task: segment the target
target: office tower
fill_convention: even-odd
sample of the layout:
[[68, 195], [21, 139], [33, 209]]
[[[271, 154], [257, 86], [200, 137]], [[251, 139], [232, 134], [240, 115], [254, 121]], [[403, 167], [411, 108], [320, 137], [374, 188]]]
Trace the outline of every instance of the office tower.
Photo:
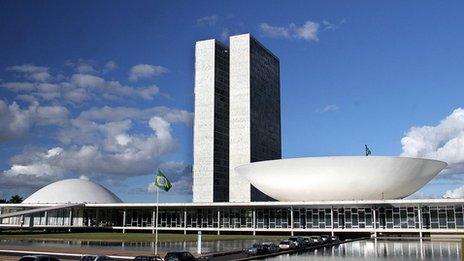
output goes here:
[[228, 48], [215, 40], [206, 40], [197, 42], [195, 48], [195, 107], [194, 130], [194, 141], [193, 150], [194, 154], [193, 177], [193, 202], [224, 202], [229, 201], [229, 57]]
[[[279, 59], [249, 34], [230, 36], [230, 127], [229, 162], [230, 166], [229, 177], [229, 202], [267, 201], [272, 199], [255, 188], [245, 179], [233, 171], [235, 167], [247, 163], [281, 158], [281, 130], [280, 107], [280, 76]], [[281, 174], [285, 177], [285, 173]]]

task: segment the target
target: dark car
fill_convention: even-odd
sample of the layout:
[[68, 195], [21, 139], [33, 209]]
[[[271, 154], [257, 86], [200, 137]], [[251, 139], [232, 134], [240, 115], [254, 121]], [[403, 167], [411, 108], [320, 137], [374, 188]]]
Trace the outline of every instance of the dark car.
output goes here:
[[289, 240], [284, 240], [279, 243], [279, 248], [281, 251], [292, 250], [296, 248], [296, 246], [294, 242]]
[[279, 247], [273, 243], [271, 242], [266, 242], [262, 243], [256, 243], [251, 246], [244, 251], [247, 256], [260, 255], [261, 255], [278, 252], [279, 251]]
[[83, 261], [112, 261], [113, 259], [107, 256], [103, 255], [87, 255], [83, 256], [78, 260]]
[[256, 243], [246, 249], [244, 251], [247, 256], [258, 255], [260, 255], [265, 254], [266, 250], [264, 246], [260, 243]]
[[179, 252], [168, 252], [165, 257], [164, 260], [168, 261], [194, 261], [197, 259], [189, 252], [185, 251], [181, 251]]
[[264, 248], [265, 248], [267, 253], [274, 253], [279, 251], [279, 247], [274, 243], [270, 242], [263, 242], [262, 244]]
[[311, 246], [318, 245], [322, 244], [323, 242], [323, 241], [320, 236], [311, 236], [309, 237], [310, 243]]
[[301, 248], [305, 247], [305, 243], [303, 238], [301, 237], [290, 237], [288, 240], [293, 242], [295, 244], [296, 248]]
[[331, 237], [328, 235], [321, 235], [321, 238], [324, 244], [327, 243], [331, 243]]
[[134, 261], [163, 261], [164, 259], [159, 256], [136, 256], [134, 259]]
[[341, 240], [337, 237], [339, 236], [331, 236], [330, 239], [332, 242], [338, 242]]
[[59, 261], [59, 259], [54, 257], [43, 255], [27, 255], [29, 256], [24, 256], [19, 259], [19, 261]]

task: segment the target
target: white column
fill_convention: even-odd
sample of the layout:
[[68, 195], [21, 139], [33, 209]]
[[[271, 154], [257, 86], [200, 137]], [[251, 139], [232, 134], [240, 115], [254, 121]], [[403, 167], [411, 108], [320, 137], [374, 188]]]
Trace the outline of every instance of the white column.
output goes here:
[[184, 234], [187, 234], [187, 229], [186, 231], [187, 225], [187, 212], [185, 208], [184, 209], [184, 221], [183, 219], [184, 227]]
[[331, 235], [334, 236], [334, 219], [333, 210], [333, 206], [331, 206], [331, 213], [330, 211], [331, 219]]
[[221, 218], [220, 213], [220, 209], [218, 209], [217, 212], [217, 218], [218, 222], [217, 225], [218, 223], [217, 227], [218, 231], [217, 229], [217, 235], [220, 235], [220, 220]]
[[156, 216], [156, 209], [153, 209], [152, 214], [152, 234], [155, 234], [155, 224], [156, 220], [155, 222]]
[[423, 235], [422, 230], [423, 226], [422, 228], [422, 220], [421, 209], [421, 205], [416, 206], [418, 207], [418, 214], [419, 230], [419, 236], [421, 239], [422, 240]]
[[293, 206], [291, 206], [290, 209], [290, 213], [291, 227], [290, 226], [291, 230], [291, 236], [294, 236], [294, 221], [293, 210]]
[[375, 207], [372, 208], [373, 212], [373, 226], [374, 234], [374, 238], [377, 238], [377, 217], [376, 212], [377, 212]]
[[253, 231], [253, 235], [256, 235], [256, 210], [257, 209], [253, 208], [252, 213], [253, 223], [252, 221]]
[[123, 222], [122, 226], [123, 224], [123, 228], [122, 232], [125, 233], [126, 221], [126, 209], [124, 209], [123, 212]]
[[73, 225], [73, 219], [72, 221], [73, 217], [73, 210], [71, 207], [69, 210], [69, 216], [68, 225], [71, 226]]

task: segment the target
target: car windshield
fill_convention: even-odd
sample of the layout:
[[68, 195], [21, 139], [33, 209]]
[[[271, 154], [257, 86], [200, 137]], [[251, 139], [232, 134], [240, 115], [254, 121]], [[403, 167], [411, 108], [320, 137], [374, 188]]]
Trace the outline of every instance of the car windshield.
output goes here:
[[83, 256], [85, 257], [81, 257], [80, 261], [94, 261], [96, 257], [97, 256]]

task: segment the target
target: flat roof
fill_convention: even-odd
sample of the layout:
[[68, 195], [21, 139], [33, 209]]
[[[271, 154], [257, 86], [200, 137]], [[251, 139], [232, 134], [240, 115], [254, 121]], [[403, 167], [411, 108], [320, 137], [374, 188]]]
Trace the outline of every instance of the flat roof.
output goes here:
[[[347, 205], [351, 206], [364, 205], [400, 205], [443, 204], [464, 204], [464, 199], [397, 199], [393, 200], [354, 200], [332, 201], [314, 201], [284, 202], [280, 201], [264, 202], [211, 202], [199, 203], [195, 202], [177, 203], [159, 203], [158, 207], [239, 207], [274, 207], [283, 206], [281, 207], [294, 206], [343, 206]], [[92, 203], [90, 204], [82, 204], [86, 207], [156, 207], [157, 203], [110, 203], [98, 204]], [[57, 205], [64, 205], [62, 204], [6, 204], [0, 204], [0, 207], [43, 207]]]

